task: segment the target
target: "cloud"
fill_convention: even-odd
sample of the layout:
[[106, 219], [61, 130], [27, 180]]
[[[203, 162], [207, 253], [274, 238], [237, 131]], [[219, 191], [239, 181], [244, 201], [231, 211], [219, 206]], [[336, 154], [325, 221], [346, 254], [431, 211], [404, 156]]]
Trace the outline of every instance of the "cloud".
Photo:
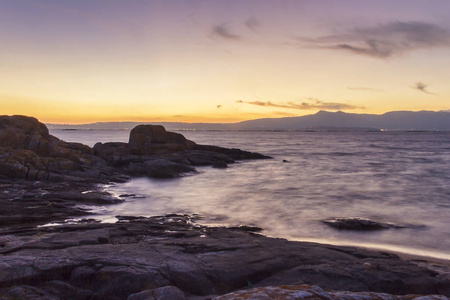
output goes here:
[[419, 49], [446, 47], [450, 47], [450, 32], [446, 29], [433, 24], [421, 22], [392, 22], [372, 27], [354, 28], [343, 33], [315, 38], [301, 38], [300, 40], [310, 46], [325, 49], [344, 51], [355, 54], [384, 59], [396, 56]]
[[241, 40], [241, 36], [238, 35], [233, 33], [228, 29], [226, 24], [223, 24], [219, 25], [213, 26], [212, 31], [212, 37], [218, 37], [229, 40]]
[[309, 102], [303, 102], [299, 103], [289, 102], [285, 104], [274, 103], [269, 101], [263, 102], [265, 101], [244, 101], [240, 100], [235, 102], [242, 103], [254, 105], [258, 106], [269, 107], [283, 108], [301, 110], [323, 109], [334, 110], [341, 110], [348, 109], [346, 110], [357, 109], [364, 109], [364, 107], [351, 105], [350, 104], [330, 102], [323, 102], [317, 99], [312, 98], [308, 98]]
[[412, 88], [425, 93], [428, 94], [432, 95], [436, 95], [437, 94], [428, 91], [427, 89], [428, 85], [421, 82], [417, 82]]
[[245, 22], [245, 26], [252, 31], [256, 33], [258, 33], [258, 30], [260, 26], [260, 22], [255, 18], [253, 17], [249, 17]]
[[373, 91], [374, 92], [382, 92], [383, 90], [375, 88], [365, 87], [347, 87], [348, 89], [355, 90]]

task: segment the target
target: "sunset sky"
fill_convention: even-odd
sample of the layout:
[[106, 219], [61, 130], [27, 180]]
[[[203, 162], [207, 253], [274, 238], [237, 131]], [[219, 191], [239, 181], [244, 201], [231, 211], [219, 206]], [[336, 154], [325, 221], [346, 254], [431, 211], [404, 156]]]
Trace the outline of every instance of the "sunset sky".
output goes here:
[[152, 121], [229, 122], [270, 117], [298, 116], [315, 113], [320, 110], [378, 114], [395, 110], [450, 110], [450, 0], [160, 0], [0, 0], [0, 115], [18, 114], [34, 116], [45, 123], [85, 123], [99, 121]]

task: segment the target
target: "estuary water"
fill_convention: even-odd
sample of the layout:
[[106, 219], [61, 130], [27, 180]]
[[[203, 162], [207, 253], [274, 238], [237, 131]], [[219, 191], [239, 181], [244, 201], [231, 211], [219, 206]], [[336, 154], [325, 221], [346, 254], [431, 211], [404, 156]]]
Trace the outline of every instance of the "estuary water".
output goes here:
[[[125, 203], [101, 208], [103, 213], [97, 217], [105, 221], [113, 221], [115, 215], [134, 215], [147, 216], [175, 213], [199, 214], [203, 219], [198, 222], [210, 225], [252, 225], [262, 227], [265, 235], [295, 240], [319, 242], [343, 245], [354, 245], [450, 259], [450, 132], [280, 132], [182, 131], [183, 135], [200, 144], [207, 144], [258, 152], [272, 156], [271, 160], [244, 161], [231, 165], [227, 169], [199, 168], [200, 174], [167, 180], [138, 178], [129, 182], [105, 187], [109, 191], [115, 194], [137, 194], [135, 198], [129, 197]], [[66, 141], [80, 142], [93, 146], [95, 142], [128, 141], [129, 131], [85, 130], [50, 130], [52, 134]], [[407, 224], [410, 228], [393, 228], [386, 230], [364, 232], [334, 229], [320, 221], [336, 217], [361, 217], [383, 222]]]

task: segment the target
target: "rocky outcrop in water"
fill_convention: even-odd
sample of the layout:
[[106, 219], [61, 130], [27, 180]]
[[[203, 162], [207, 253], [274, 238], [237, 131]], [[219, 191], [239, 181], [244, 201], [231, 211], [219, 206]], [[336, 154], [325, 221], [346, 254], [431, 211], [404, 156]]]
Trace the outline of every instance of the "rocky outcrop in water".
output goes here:
[[172, 132], [167, 132], [163, 126], [159, 125], [139, 125], [131, 130], [128, 146], [131, 153], [143, 155], [146, 154], [151, 154], [156, 149], [167, 148], [173, 150], [193, 149], [197, 143], [186, 139], [183, 135]]
[[194, 166], [212, 166], [220, 168], [225, 168], [230, 164], [234, 164], [236, 160], [255, 159], [264, 159], [271, 158], [261, 154], [249, 152], [238, 149], [229, 149], [220, 147], [204, 145], [199, 145], [192, 141], [188, 140], [180, 134], [165, 131], [164, 127], [157, 125], [139, 125], [133, 129], [130, 133], [129, 143], [97, 143], [94, 147], [94, 153], [105, 160], [111, 165], [119, 169], [124, 173], [133, 176], [147, 176], [157, 178], [172, 178], [183, 174], [196, 172]]
[[[264, 287], [278, 285], [314, 284], [328, 290], [345, 290], [357, 292], [382, 292], [396, 294], [450, 294], [450, 280], [438, 273], [403, 260], [392, 254], [363, 250], [357, 248], [294, 242], [261, 236], [246, 228], [205, 227], [197, 224], [195, 217], [184, 215], [170, 215], [162, 217], [141, 218], [137, 217], [120, 217], [120, 222], [113, 224], [83, 224], [52, 227], [4, 230], [0, 232], [0, 297], [16, 297], [26, 299], [138, 299], [139, 293], [155, 296], [157, 289], [169, 286], [175, 287], [188, 296], [219, 295], [247, 287]], [[175, 288], [165, 288], [175, 293]], [[232, 297], [222, 299], [237, 299]]]
[[400, 229], [403, 228], [424, 228], [424, 225], [405, 224], [401, 224], [382, 222], [376, 221], [366, 218], [354, 218], [349, 217], [345, 218], [336, 218], [324, 220], [322, 222], [332, 227], [337, 229], [352, 230], [362, 231], [383, 230], [394, 228]]
[[39, 122], [35, 118], [20, 116], [0, 116], [0, 174], [6, 177], [30, 180], [46, 180], [51, 181], [74, 180], [79, 180], [94, 177], [100, 179], [107, 178], [103, 175], [104, 171], [110, 175], [114, 173], [107, 166], [103, 160], [93, 155], [93, 151], [90, 147], [77, 143], [67, 143], [49, 134], [48, 130], [45, 125]]
[[269, 158], [260, 154], [234, 149], [198, 145], [180, 134], [166, 131], [161, 125], [139, 125], [131, 131], [129, 143], [98, 143], [93, 148], [77, 143], [67, 143], [49, 134], [47, 127], [34, 118], [22, 116], [0, 116], [0, 174], [6, 177], [30, 180], [67, 181], [94, 180], [98, 182], [115, 181], [121, 181], [122, 174], [134, 176], [145, 176], [161, 178], [177, 177], [185, 173], [195, 172], [194, 166], [229, 164], [241, 159], [254, 159]]

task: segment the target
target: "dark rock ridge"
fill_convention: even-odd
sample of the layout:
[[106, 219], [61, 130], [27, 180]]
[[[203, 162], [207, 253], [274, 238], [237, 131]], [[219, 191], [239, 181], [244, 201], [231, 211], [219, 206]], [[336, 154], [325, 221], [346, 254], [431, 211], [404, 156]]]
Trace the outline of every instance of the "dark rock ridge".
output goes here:
[[85, 216], [91, 214], [92, 209], [106, 205], [119, 203], [124, 201], [124, 197], [114, 197], [88, 182], [71, 182], [67, 181], [55, 182], [2, 179], [0, 177], [0, 233], [2, 228], [34, 226], [44, 224], [50, 222], [62, 222], [71, 218]]
[[93, 149], [82, 144], [65, 142], [49, 134], [47, 127], [34, 118], [22, 116], [0, 116], [0, 227], [41, 224], [52, 221], [62, 221], [71, 217], [89, 215], [92, 206], [118, 203], [124, 201], [123, 197], [116, 198], [104, 192], [96, 185], [112, 182], [125, 182], [132, 176], [145, 176], [157, 178], [173, 178], [183, 174], [196, 172], [195, 166], [205, 166], [209, 165], [223, 168], [239, 159], [254, 159], [269, 158], [260, 154], [233, 149], [199, 145], [176, 133], [166, 132], [162, 126], [138, 126], [131, 131], [129, 143], [97, 143]]
[[90, 147], [77, 143], [67, 143], [49, 134], [48, 130], [45, 125], [39, 122], [35, 118], [20, 116], [0, 116], [0, 175], [12, 178], [17, 178], [31, 180], [46, 180], [51, 181], [74, 180], [84, 178], [92, 178], [105, 179], [104, 174], [108, 173], [110, 176], [114, 173], [106, 164], [103, 159], [93, 155], [93, 151]]
[[316, 284], [327, 290], [370, 291], [397, 294], [450, 294], [450, 283], [449, 278], [428, 269], [403, 260], [395, 255], [349, 247], [339, 247], [310, 243], [290, 242], [283, 239], [268, 238], [240, 228], [229, 229], [221, 227], [212, 228], [198, 225], [192, 216], [182, 215], [169, 215], [164, 217], [138, 218], [121, 217], [120, 222], [113, 224], [85, 224], [23, 229], [18, 232], [14, 228], [0, 232], [0, 297], [26, 299], [144, 299], [137, 297], [155, 296], [157, 292], [181, 296], [179, 289], [188, 296], [197, 295], [219, 295], [249, 286], [254, 287], [280, 285]]
[[123, 175], [169, 178], [178, 176], [184, 173], [195, 172], [194, 166], [216, 165], [224, 167], [224, 164], [234, 163], [236, 160], [269, 158], [262, 155], [241, 150], [199, 145], [178, 133], [168, 132], [161, 125], [140, 125], [131, 130], [129, 143], [98, 143], [93, 148], [77, 143], [64, 142], [49, 134], [47, 127], [34, 118], [22, 116], [0, 116], [0, 174], [6, 177], [30, 180], [65, 181], [91, 181], [102, 182], [127, 180]]
[[346, 217], [348, 218], [335, 218], [321, 221], [328, 225], [337, 229], [354, 230], [368, 231], [373, 230], [384, 230], [392, 228], [398, 228], [396, 229], [405, 228], [422, 228], [426, 226], [422, 225], [406, 224], [401, 224], [381, 222], [376, 221], [366, 218], [352, 218]]
[[395, 295], [383, 293], [369, 292], [336, 291], [325, 290], [316, 285], [300, 284], [302, 285], [292, 285], [276, 286], [253, 288], [238, 291], [214, 298], [214, 300], [269, 300], [273, 299], [282, 300], [292, 300], [296, 299], [313, 300], [397, 300], [447, 300], [447, 297], [440, 295], [429, 295], [425, 296], [421, 295]]

